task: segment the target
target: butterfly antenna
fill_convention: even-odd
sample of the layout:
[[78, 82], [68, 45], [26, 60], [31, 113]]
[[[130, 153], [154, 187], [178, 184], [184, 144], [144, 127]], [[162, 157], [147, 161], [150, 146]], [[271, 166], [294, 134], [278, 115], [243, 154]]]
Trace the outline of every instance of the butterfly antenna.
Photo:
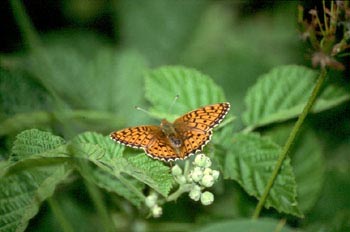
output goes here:
[[150, 112], [138, 106], [135, 106], [135, 109], [143, 112], [151, 116], [152, 116]]
[[178, 99], [179, 98], [179, 94], [177, 94], [174, 99], [168, 110], [169, 115], [171, 112], [171, 110], [174, 105]]

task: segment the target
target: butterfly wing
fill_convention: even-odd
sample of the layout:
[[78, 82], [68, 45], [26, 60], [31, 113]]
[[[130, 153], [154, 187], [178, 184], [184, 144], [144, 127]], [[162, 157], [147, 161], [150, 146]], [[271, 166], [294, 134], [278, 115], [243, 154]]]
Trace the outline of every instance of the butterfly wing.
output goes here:
[[183, 143], [182, 156], [186, 157], [190, 154], [199, 151], [210, 141], [212, 133], [212, 129], [220, 123], [224, 118], [229, 111], [230, 107], [230, 103], [219, 103], [217, 104], [209, 105], [192, 111], [182, 116], [175, 120], [174, 126], [184, 139], [183, 138]]
[[125, 145], [130, 147], [143, 149], [147, 155], [153, 158], [163, 160], [165, 161], [174, 160], [178, 157], [177, 153], [169, 143], [169, 141], [166, 136], [162, 131], [160, 127], [156, 126], [136, 126], [138, 127], [133, 127], [114, 132], [110, 134], [110, 137], [117, 142]]

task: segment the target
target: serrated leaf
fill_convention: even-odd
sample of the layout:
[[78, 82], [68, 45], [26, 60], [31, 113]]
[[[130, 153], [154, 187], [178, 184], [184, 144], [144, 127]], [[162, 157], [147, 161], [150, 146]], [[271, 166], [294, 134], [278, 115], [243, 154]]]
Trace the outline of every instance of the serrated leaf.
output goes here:
[[[108, 137], [103, 136], [96, 133], [87, 132], [77, 137], [74, 141], [73, 148], [78, 157], [82, 158], [84, 157], [95, 164], [108, 173], [118, 179], [122, 178], [126, 181], [130, 181], [130, 179], [121, 177], [122, 174], [126, 174], [130, 177], [132, 177], [143, 183], [148, 185], [156, 191], [165, 196], [169, 193], [172, 181], [172, 176], [170, 175], [169, 168], [159, 161], [151, 159], [144, 154], [128, 157], [127, 159], [122, 157], [122, 151], [124, 150], [124, 146], [117, 144]], [[124, 185], [129, 183], [122, 182]]]
[[65, 140], [63, 138], [54, 135], [48, 132], [41, 131], [36, 129], [32, 129], [24, 131], [17, 135], [12, 150], [13, 156], [12, 154], [12, 159], [18, 160], [27, 158], [32, 155], [42, 153], [47, 151], [52, 150], [64, 144]]
[[69, 175], [71, 168], [65, 165], [58, 166], [42, 167], [20, 172], [15, 174], [0, 177], [0, 232], [15, 231], [24, 231], [28, 224], [29, 220], [37, 214], [41, 203], [53, 194], [55, 187]]
[[[253, 128], [293, 118], [299, 115], [304, 107], [312, 91], [317, 76], [317, 72], [301, 66], [291, 65], [281, 66], [273, 69], [268, 73], [260, 77], [256, 84], [249, 90], [245, 98], [246, 108], [242, 118], [245, 124], [250, 127]], [[330, 108], [350, 99], [350, 95], [343, 89], [338, 86], [329, 86], [318, 98], [313, 108], [312, 112], [319, 112]]]
[[[325, 159], [321, 149], [321, 145], [313, 131], [308, 128], [300, 133], [288, 155], [291, 157], [293, 167], [295, 174], [297, 185], [298, 200], [300, 208], [304, 213], [313, 207], [318, 199], [324, 182], [325, 164]], [[268, 135], [275, 141], [282, 145], [284, 144], [291, 130], [291, 126], [280, 126], [266, 132], [267, 136]]]
[[164, 196], [166, 197], [169, 193], [171, 189], [173, 180], [172, 174], [171, 176], [170, 172], [169, 167], [164, 165], [164, 163], [160, 161], [152, 159], [144, 154], [138, 154], [140, 155], [131, 156], [126, 159], [130, 162], [134, 169], [133, 171], [128, 173], [130, 175], [147, 184], [151, 187], [156, 190]]
[[259, 220], [243, 219], [233, 220], [215, 223], [208, 224], [204, 227], [197, 230], [195, 231], [202, 232], [240, 232], [244, 231], [255, 232], [269, 232], [274, 231], [287, 232], [291, 232], [296, 230], [293, 230], [287, 226], [283, 226], [280, 221], [273, 219], [264, 218]]
[[168, 113], [169, 107], [172, 103], [176, 95], [179, 95], [179, 98], [173, 107], [172, 112], [176, 112], [178, 114], [186, 113], [187, 111], [195, 109], [201, 106], [225, 101], [225, 97], [222, 89], [215, 84], [209, 77], [196, 70], [179, 66], [169, 67], [164, 67], [148, 72], [146, 76], [145, 89], [146, 87], [146, 98], [152, 103], [154, 111], [161, 115]]
[[86, 132], [77, 136], [74, 140], [75, 142], [86, 143], [97, 145], [101, 147], [103, 149], [107, 151], [106, 155], [107, 155], [106, 159], [110, 159], [111, 160], [114, 158], [118, 158], [122, 156], [122, 152], [124, 151], [124, 146], [122, 146], [112, 141], [110, 138], [97, 133], [91, 132]]
[[[260, 198], [263, 193], [277, 161], [281, 148], [269, 139], [260, 137], [256, 134], [238, 134], [232, 139], [232, 143], [227, 148], [228, 152], [226, 156], [224, 167], [224, 177], [227, 179], [232, 179], [237, 181], [244, 189], [248, 194]], [[302, 215], [298, 207], [298, 204], [296, 200], [297, 194], [296, 187], [296, 183], [289, 156], [287, 157], [284, 162], [271, 190], [265, 204], [266, 208], [273, 207], [278, 211], [295, 215], [301, 217]]]
[[95, 168], [97, 169], [92, 169], [89, 175], [82, 173], [85, 178], [94, 183], [98, 186], [110, 192], [113, 192], [123, 197], [129, 201], [136, 206], [140, 207], [144, 200], [145, 199], [134, 192], [133, 189], [137, 189], [137, 192], [141, 193], [145, 185], [140, 182], [130, 178], [126, 178], [127, 184], [125, 182], [121, 182], [116, 176], [111, 174], [108, 172], [101, 170], [103, 169]]

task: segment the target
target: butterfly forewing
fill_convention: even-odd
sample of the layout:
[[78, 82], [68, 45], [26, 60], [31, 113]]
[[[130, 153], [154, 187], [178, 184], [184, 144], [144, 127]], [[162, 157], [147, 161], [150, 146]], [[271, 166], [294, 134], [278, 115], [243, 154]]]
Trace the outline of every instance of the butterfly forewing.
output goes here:
[[155, 140], [153, 139], [161, 134], [162, 134], [161, 128], [157, 126], [136, 126], [138, 127], [134, 127], [128, 128], [118, 131], [111, 133], [110, 137], [114, 140], [122, 144], [132, 147], [141, 148], [145, 148], [150, 145], [151, 142]]
[[220, 103], [212, 105], [211, 105], [200, 108], [192, 111], [182, 116], [175, 120], [174, 125], [175, 126], [182, 127], [186, 126], [187, 127], [199, 129], [203, 131], [207, 131], [211, 130], [221, 122], [228, 112], [230, 108], [230, 104], [228, 103]]

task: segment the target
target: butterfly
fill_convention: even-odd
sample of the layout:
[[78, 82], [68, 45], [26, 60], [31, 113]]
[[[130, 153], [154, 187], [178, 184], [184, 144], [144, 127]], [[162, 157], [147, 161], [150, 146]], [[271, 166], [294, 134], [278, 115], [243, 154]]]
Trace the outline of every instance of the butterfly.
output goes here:
[[222, 121], [230, 109], [230, 103], [218, 103], [202, 107], [187, 113], [179, 117], [172, 123], [162, 118], [160, 126], [150, 125], [139, 126], [127, 128], [114, 132], [110, 134], [111, 139], [121, 144], [135, 148], [143, 149], [147, 155], [155, 159], [163, 160], [167, 162], [179, 159], [184, 159], [193, 154], [202, 150], [205, 145], [210, 141], [212, 134], [212, 129]]

